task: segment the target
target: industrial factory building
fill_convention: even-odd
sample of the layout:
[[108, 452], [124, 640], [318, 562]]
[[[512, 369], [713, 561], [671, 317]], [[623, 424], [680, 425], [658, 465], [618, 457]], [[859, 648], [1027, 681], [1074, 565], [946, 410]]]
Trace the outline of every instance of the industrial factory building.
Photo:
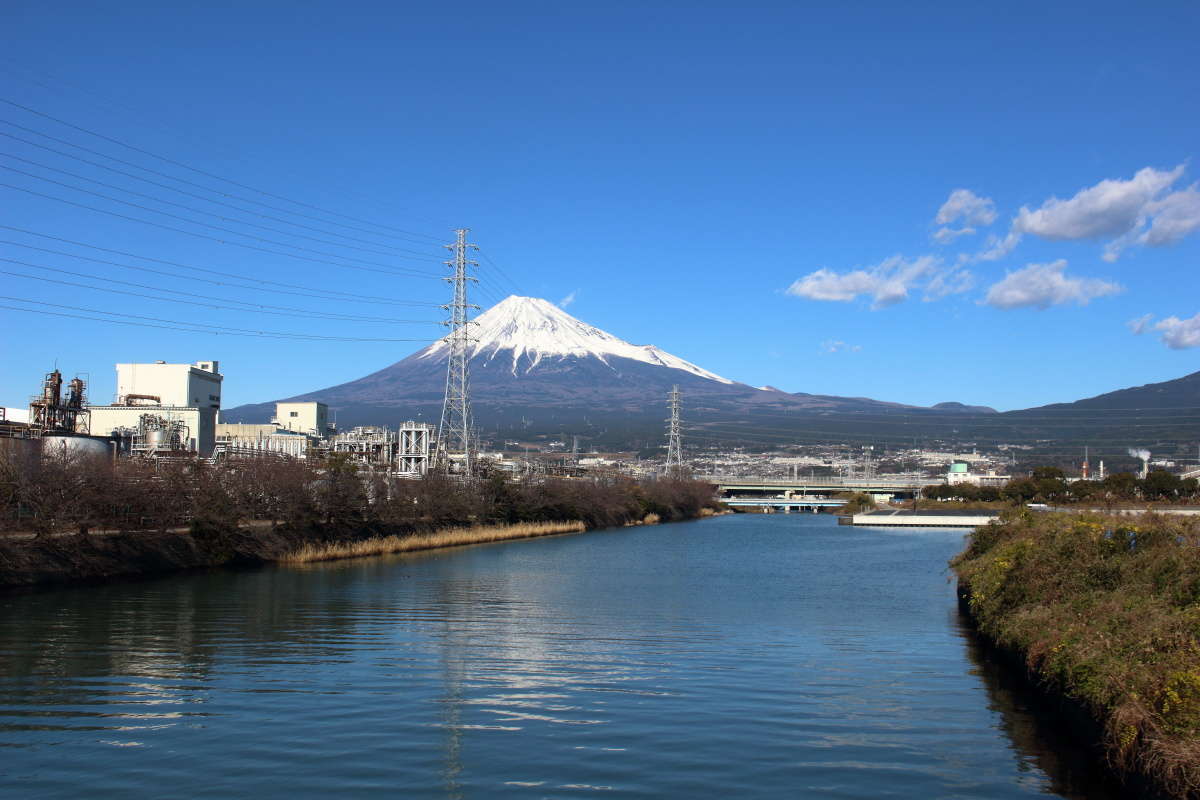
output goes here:
[[320, 402], [279, 402], [270, 424], [219, 423], [222, 380], [218, 361], [200, 361], [190, 364], [171, 364], [159, 361], [152, 363], [117, 363], [117, 392], [112, 405], [89, 405], [84, 378], [65, 379], [57, 369], [45, 375], [41, 392], [31, 398], [28, 410], [0, 406], [0, 437], [7, 449], [45, 450], [47, 445], [57, 445], [78, 452], [161, 460], [179, 458], [229, 459], [271, 457], [303, 459], [314, 455], [341, 454], [365, 468], [414, 477], [429, 470], [435, 451], [435, 429], [430, 425], [408, 421], [395, 430], [380, 426], [365, 426], [338, 433], [330, 420], [329, 407]]
[[218, 457], [232, 458], [265, 455], [276, 455], [304, 459], [311, 451], [324, 449], [334, 428], [328, 423], [329, 411], [325, 404], [317, 402], [276, 402], [276, 413], [269, 424], [236, 423], [218, 422], [216, 433]]
[[340, 453], [365, 467], [392, 470], [401, 475], [420, 475], [427, 471], [433, 456], [434, 430], [432, 426], [410, 421], [401, 424], [399, 431], [382, 426], [361, 426], [339, 433], [329, 421], [329, 409], [323, 402], [277, 402], [275, 414], [270, 424], [223, 423], [217, 425], [217, 457], [232, 458], [270, 454], [304, 459], [313, 453]]
[[316, 437], [278, 427], [274, 424], [218, 423], [216, 427], [216, 442], [215, 457], [222, 458], [256, 457], [266, 455], [285, 456], [291, 458], [304, 459], [319, 441]]
[[222, 378], [217, 361], [202, 361], [191, 364], [174, 364], [158, 361], [146, 364], [117, 364], [117, 396], [114, 405], [93, 405], [88, 408], [87, 432], [93, 435], [131, 438], [134, 453], [192, 452], [204, 457], [211, 457], [215, 449], [217, 420], [220, 407]]

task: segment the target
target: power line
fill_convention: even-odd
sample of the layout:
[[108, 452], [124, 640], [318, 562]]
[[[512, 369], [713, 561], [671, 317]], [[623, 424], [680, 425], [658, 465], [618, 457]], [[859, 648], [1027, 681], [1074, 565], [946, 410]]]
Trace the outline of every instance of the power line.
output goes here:
[[[19, 174], [96, 197], [165, 216], [169, 218], [258, 241], [334, 258], [350, 259], [340, 254], [327, 252], [267, 238], [204, 222], [117, 198], [97, 192], [0, 164], [0, 168]], [[355, 257], [356, 264], [342, 264], [335, 262], [325, 262], [346, 268], [419, 277], [437, 277], [429, 273], [405, 267], [396, 268], [392, 266]], [[37, 193], [22, 187], [15, 187], [5, 184], [0, 185], [35, 194]], [[225, 243], [246, 246], [242, 243], [216, 239]], [[173, 229], [181, 232], [201, 235], [181, 229]], [[47, 195], [42, 195], [54, 199], [67, 202], [62, 199]], [[292, 254], [284, 253], [277, 254], [300, 258]], [[375, 268], [368, 268], [360, 265], [374, 265]], [[147, 221], [130, 218], [142, 222]]]
[[[230, 217], [128, 189], [124, 187], [102, 181], [11, 154], [0, 152], [0, 155], [27, 164], [132, 195], [196, 213], [214, 217], [221, 220], [249, 226], [289, 236], [293, 236], [339, 247], [388, 256], [395, 254], [399, 258], [434, 262], [438, 260], [429, 254], [380, 244], [296, 223], [244, 209], [238, 206], [209, 198], [137, 176], [83, 159], [77, 159], [84, 163], [115, 172], [121, 175], [207, 202], [213, 203], [264, 218], [278, 221], [304, 229], [374, 245], [378, 247], [387, 247], [387, 250], [375, 250], [323, 239], [242, 220]], [[49, 180], [39, 176], [21, 172], [10, 167], [5, 168], [43, 180]], [[0, 136], [10, 136], [1, 131]], [[78, 158], [64, 153], [68, 158]], [[74, 188], [67, 184], [58, 184]], [[26, 141], [18, 138], [17, 141]]]
[[[770, 428], [757, 433], [755, 429], [733, 431], [720, 428], [705, 428], [698, 424], [688, 428], [692, 438], [703, 437], [728, 441], [754, 440], [784, 443], [809, 440], [824, 441], [839, 441], [854, 440], [894, 444], [898, 446], [912, 446], [913, 434], [892, 434], [836, 432], [825, 429], [797, 429], [791, 432], [772, 433]], [[960, 440], [993, 441], [1001, 443], [1012, 443], [1012, 436], [1003, 439], [992, 436], [974, 436], [949, 431], [945, 432], [930, 432], [920, 437], [929, 440]], [[1098, 437], [1111, 437], [1111, 433], [1088, 433], [1070, 438], [1082, 442], [1093, 441]]]
[[187, 164], [152, 152], [74, 124], [5, 98], [0, 98], [1, 102], [29, 113], [133, 151], [212, 179], [221, 181], [258, 194], [313, 210], [380, 228], [396, 230], [409, 235], [425, 236], [389, 226], [382, 225], [272, 193], [191, 166]]
[[[61, 92], [64, 85], [83, 95], [93, 106], [111, 114], [114, 107], [133, 114], [140, 115], [146, 123], [179, 139], [185, 140], [194, 146], [198, 143], [205, 147], [216, 147], [217, 151], [244, 159], [245, 154], [209, 137], [202, 141], [188, 131], [163, 123], [157, 115], [153, 116], [144, 108], [138, 108], [98, 89], [77, 83], [50, 72], [33, 70], [27, 64], [21, 64], [14, 59], [9, 59], [8, 73], [44, 89]], [[376, 198], [341, 187], [340, 193], [377, 203]], [[442, 238], [414, 232], [405, 232], [409, 235], [423, 237], [433, 243], [441, 244]], [[442, 222], [417, 213], [414, 215], [442, 228], [449, 227]], [[59, 84], [61, 86], [52, 86], [19, 72], [26, 72]], [[399, 208], [404, 208], [406, 212], [412, 213], [412, 209], [392, 203]]]
[[[68, 252], [49, 249], [14, 241], [0, 240], [0, 244], [7, 244], [24, 248], [117, 267], [218, 285], [255, 290], [269, 290], [277, 293], [308, 297], [319, 299], [371, 304], [430, 307], [440, 306], [440, 303], [390, 300], [364, 296], [335, 290], [318, 289], [245, 276], [127, 252], [85, 243], [57, 236], [0, 224], [0, 229], [8, 230], [99, 251], [199, 272], [226, 277], [245, 283], [256, 283], [262, 285], [258, 287], [195, 277], [172, 272], [88, 257]], [[305, 291], [289, 291], [301, 288]]]
[[[740, 436], [710, 435], [697, 431], [688, 433], [691, 440], [701, 445], [709, 441], [723, 445], [735, 445], [764, 448], [773, 447], [827, 447], [843, 445], [855, 446], [872, 442], [898, 450], [928, 450], [929, 446], [917, 447], [910, 442], [886, 441], [875, 438], [862, 438], [857, 441], [850, 441], [853, 437], [833, 435], [789, 437], [744, 435]], [[1178, 441], [1158, 439], [1153, 443], [1131, 438], [1120, 444], [1097, 445], [1095, 437], [1078, 439], [1056, 440], [1057, 449], [1037, 448], [1021, 457], [1030, 458], [1059, 457], [1066, 458], [1077, 458], [1082, 456], [1082, 448], [1086, 445], [1090, 446], [1094, 455], [1108, 455], [1112, 457], [1125, 457], [1128, 445], [1139, 442], [1149, 447], [1178, 445]], [[975, 439], [971, 443], [986, 449], [1000, 450], [1002, 446], [1018, 444], [1011, 440]], [[952, 438], [932, 437], [936, 441], [942, 442], [951, 447]]]
[[[1078, 409], [1062, 409], [1063, 414], [1044, 416], [1027, 415], [1021, 410], [976, 416], [941, 414], [932, 411], [921, 414], [864, 413], [849, 411], [827, 411], [799, 409], [793, 412], [777, 412], [755, 411], [756, 417], [780, 421], [784, 420], [807, 421], [815, 419], [866, 424], [943, 424], [949, 422], [965, 425], [987, 422], [1016, 424], [1032, 421], [1060, 421], [1078, 419], [1102, 419], [1117, 414], [1123, 414], [1136, 419], [1157, 411], [1200, 410], [1200, 406], [1163, 406], [1159, 407], [1134, 407]], [[731, 416], [725, 423], [733, 423], [736, 419]], [[1041, 411], [1045, 409], [1030, 409]]]
[[20, 298], [0, 295], [0, 299], [30, 304], [126, 318], [130, 320], [146, 320], [151, 322], [133, 322], [120, 319], [109, 319], [23, 308], [0, 304], [0, 308], [37, 314], [76, 318], [154, 328], [164, 328], [199, 333], [207, 333], [319, 341], [356, 342], [428, 342], [432, 339], [368, 337], [346, 337], [244, 329], [188, 322], [181, 325], [178, 321], [139, 315], [135, 315]]
[[230, 241], [207, 235], [103, 209], [21, 187], [0, 183], [0, 188], [7, 188], [27, 193], [36, 196], [115, 217], [220, 243], [291, 258], [299, 260], [364, 271], [413, 277], [426, 277], [436, 280], [437, 276], [411, 271], [412, 275], [396, 271], [347, 264], [321, 259], [316, 259], [239, 242]]
[[486, 251], [481, 251], [482, 258], [492, 267], [496, 274], [500, 276], [512, 287], [513, 293], [520, 295], [525, 295], [525, 293], [511, 277], [490, 257]]
[[[0, 123], [11, 127], [116, 163], [227, 198], [235, 199], [285, 214], [372, 235], [418, 244], [428, 244], [418, 239], [378, 232], [336, 221], [301, 213], [293, 209], [282, 208], [250, 198], [216, 189], [126, 160], [4, 119], [0, 119]], [[6, 137], [75, 159], [79, 161], [137, 179], [134, 175], [41, 145], [7, 134], [2, 134]], [[426, 239], [439, 240], [422, 234], [412, 234]], [[171, 187], [141, 178], [145, 181], [167, 188]], [[208, 202], [220, 202], [209, 198]], [[287, 224], [300, 225], [289, 221]], [[175, 187], [175, 191], [183, 192]]]
[[[85, 284], [23, 273], [0, 270], [0, 274], [106, 292], [169, 302], [181, 303], [221, 310], [240, 311], [310, 319], [314, 318], [338, 321], [366, 322], [389, 324], [439, 324], [429, 320], [403, 320], [390, 318], [340, 314], [288, 307], [274, 306], [202, 295], [159, 287], [106, 278], [100, 278], [112, 283], [199, 298], [215, 302], [169, 298]], [[0, 262], [12, 263], [58, 273], [94, 278], [98, 277], [12, 259], [0, 258]], [[230, 303], [251, 306], [247, 308], [231, 308]]]
[[[1114, 420], [1110, 418], [1095, 422], [1089, 418], [1085, 421], [1071, 424], [1085, 426], [1092, 430], [1150, 428], [1200, 419], [1196, 414], [1153, 417], [1142, 415], [1131, 416], [1132, 421]], [[697, 425], [704, 425], [707, 430], [718, 430], [736, 434], [744, 430], [759, 433], [777, 432], [784, 435], [816, 429], [809, 427], [768, 427], [751, 423], [746, 428], [727, 422], [701, 422]], [[1022, 427], [1020, 422], [1010, 421], [964, 428], [955, 428], [954, 433], [961, 437], [984, 435], [986, 431], [1008, 431]], [[910, 432], [892, 431], [878, 434], [868, 433], [863, 435], [906, 439], [923, 435], [924, 430], [949, 428], [954, 423], [946, 420], [929, 420], [920, 428]], [[859, 423], [851, 419], [828, 419], [823, 420], [829, 424], [824, 430], [835, 427], [859, 427]], [[865, 425], [885, 425], [887, 421], [867, 421]], [[808, 419], [796, 421], [806, 423], [810, 426], [819, 420]]]

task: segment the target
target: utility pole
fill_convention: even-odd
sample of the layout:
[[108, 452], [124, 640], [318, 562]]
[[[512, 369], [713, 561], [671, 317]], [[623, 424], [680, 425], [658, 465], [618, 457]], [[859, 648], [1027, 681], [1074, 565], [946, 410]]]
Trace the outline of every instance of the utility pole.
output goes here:
[[674, 385], [672, 390], [668, 395], [668, 403], [671, 415], [668, 421], [668, 448], [666, 466], [667, 475], [676, 479], [682, 476], [683, 466], [681, 440], [680, 399], [681, 395], [678, 385]]
[[478, 267], [478, 262], [467, 259], [468, 248], [480, 249], [466, 242], [467, 229], [457, 229], [456, 243], [444, 246], [453, 253], [453, 258], [444, 262], [453, 272], [452, 276], [443, 279], [453, 285], [453, 301], [440, 307], [449, 312], [449, 319], [444, 322], [451, 330], [447, 340], [449, 351], [443, 408], [438, 430], [438, 462], [442, 469], [449, 470], [451, 452], [461, 452], [463, 456], [463, 475], [473, 475], [472, 452], [472, 421], [469, 380], [469, 345], [472, 340], [469, 330], [469, 310], [480, 308], [467, 302], [467, 284], [478, 280], [468, 275], [469, 268]]

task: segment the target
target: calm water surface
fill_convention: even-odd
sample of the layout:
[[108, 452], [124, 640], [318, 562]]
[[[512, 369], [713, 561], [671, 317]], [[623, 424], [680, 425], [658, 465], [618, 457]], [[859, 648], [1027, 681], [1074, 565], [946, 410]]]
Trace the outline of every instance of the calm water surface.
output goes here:
[[962, 546], [964, 531], [841, 528], [827, 515], [739, 515], [695, 522], [478, 547], [425, 555], [244, 572], [220, 571], [141, 582], [0, 597], [0, 794], [24, 797], [292, 797], [394, 795], [422, 797], [892, 797], [919, 798], [1118, 797], [1118, 793], [981, 653], [961, 625], [945, 563]]

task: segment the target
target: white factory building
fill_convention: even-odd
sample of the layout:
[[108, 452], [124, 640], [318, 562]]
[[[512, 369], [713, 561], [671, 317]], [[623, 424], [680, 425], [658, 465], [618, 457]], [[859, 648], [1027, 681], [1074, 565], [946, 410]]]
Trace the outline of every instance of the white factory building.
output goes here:
[[280, 428], [321, 438], [329, 436], [331, 432], [328, 405], [318, 402], [277, 402], [275, 415], [271, 422]]
[[153, 363], [133, 363], [117, 364], [117, 395], [112, 405], [93, 405], [88, 408], [87, 423], [89, 434], [103, 436], [126, 432], [147, 441], [152, 438], [158, 441], [158, 432], [150, 437], [149, 430], [170, 432], [163, 439], [163, 448], [194, 452], [203, 457], [210, 457], [214, 450], [217, 420], [220, 407], [222, 378], [217, 361], [201, 361], [190, 364], [174, 364], [158, 361]]

